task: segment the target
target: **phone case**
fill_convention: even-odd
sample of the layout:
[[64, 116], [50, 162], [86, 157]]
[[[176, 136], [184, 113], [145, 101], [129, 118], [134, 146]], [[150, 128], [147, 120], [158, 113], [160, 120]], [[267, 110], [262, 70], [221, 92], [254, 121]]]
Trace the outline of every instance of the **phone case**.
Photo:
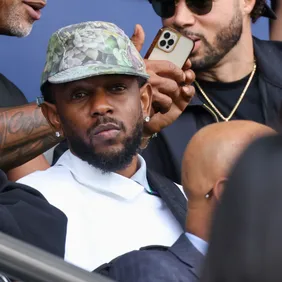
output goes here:
[[146, 59], [153, 60], [166, 60], [172, 62], [180, 68], [182, 68], [187, 60], [194, 47], [194, 43], [191, 39], [187, 38], [182, 35], [177, 31], [171, 28], [165, 27], [160, 29], [151, 46], [145, 56]]

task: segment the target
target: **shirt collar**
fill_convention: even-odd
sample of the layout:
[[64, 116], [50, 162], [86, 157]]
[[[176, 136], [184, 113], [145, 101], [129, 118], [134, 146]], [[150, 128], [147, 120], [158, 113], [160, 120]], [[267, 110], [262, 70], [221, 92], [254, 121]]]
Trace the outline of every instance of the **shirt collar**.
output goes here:
[[149, 191], [150, 190], [146, 175], [146, 164], [144, 159], [138, 154], [138, 160], [140, 167], [136, 173], [134, 174], [132, 178], [128, 178], [113, 172], [109, 173], [103, 173], [98, 169], [90, 165], [84, 161], [72, 154], [70, 150], [67, 150], [61, 157], [58, 161], [55, 166], [63, 166], [67, 168], [71, 173], [74, 179], [80, 184], [99, 193], [104, 194], [110, 197], [121, 198], [125, 200], [132, 200], [144, 191], [144, 188]]
[[207, 252], [208, 247], [208, 243], [202, 239], [188, 232], [185, 233], [185, 234], [188, 239], [193, 245], [201, 254], [205, 256]]
[[137, 172], [130, 178], [142, 186], [148, 191], [146, 192], [151, 192], [151, 190], [148, 183], [147, 176], [147, 172], [146, 163], [144, 159], [139, 155], [138, 156], [138, 163], [140, 167], [139, 168], [137, 171]]

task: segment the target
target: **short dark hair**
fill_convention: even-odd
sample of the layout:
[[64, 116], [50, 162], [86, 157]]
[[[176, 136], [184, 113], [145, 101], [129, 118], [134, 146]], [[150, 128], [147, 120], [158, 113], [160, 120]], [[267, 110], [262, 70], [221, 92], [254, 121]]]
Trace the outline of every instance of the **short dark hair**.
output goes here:
[[51, 85], [53, 85], [48, 81], [44, 83], [41, 87], [41, 92], [44, 99], [44, 101], [54, 104], [55, 104], [55, 99], [51, 89]]
[[[55, 104], [55, 98], [52, 92], [52, 84], [48, 81], [44, 83], [41, 88], [41, 92], [44, 99], [44, 101], [54, 104]], [[147, 79], [146, 79], [142, 77], [136, 77], [138, 84], [140, 88], [144, 86], [147, 82]]]
[[256, 0], [256, 2], [252, 11], [250, 15], [253, 23], [255, 23], [262, 14], [265, 8], [266, 0]]

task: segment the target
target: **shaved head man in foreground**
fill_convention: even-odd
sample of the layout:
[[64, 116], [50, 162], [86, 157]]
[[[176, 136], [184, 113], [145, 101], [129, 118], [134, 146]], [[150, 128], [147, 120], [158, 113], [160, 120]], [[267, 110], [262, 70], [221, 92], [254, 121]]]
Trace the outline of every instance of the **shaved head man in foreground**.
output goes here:
[[189, 143], [185, 151], [182, 166], [182, 182], [185, 193], [189, 200], [188, 202], [186, 226], [186, 233], [182, 234], [172, 247], [150, 246], [141, 250], [131, 252], [121, 256], [111, 263], [102, 266], [96, 271], [118, 281], [127, 282], [133, 281], [144, 282], [154, 282], [158, 281], [177, 282], [185, 281], [190, 282], [195, 282], [199, 280], [202, 263], [207, 251], [210, 227], [214, 211], [226, 183], [228, 174], [232, 166], [240, 155], [251, 142], [260, 137], [268, 135], [275, 134], [275, 131], [264, 125], [250, 121], [238, 121], [224, 122], [209, 125], [203, 128], [196, 133]]
[[228, 174], [232, 166], [240, 155], [250, 143], [259, 138], [266, 135], [275, 134], [275, 131], [267, 126], [250, 121], [232, 121], [228, 123], [224, 122], [210, 125], [205, 127], [196, 134], [191, 140], [186, 149], [183, 160], [182, 169], [182, 182], [185, 193], [189, 199], [186, 226], [186, 230], [204, 240], [207, 241], [209, 237], [210, 224], [215, 206], [219, 200], [227, 179]]

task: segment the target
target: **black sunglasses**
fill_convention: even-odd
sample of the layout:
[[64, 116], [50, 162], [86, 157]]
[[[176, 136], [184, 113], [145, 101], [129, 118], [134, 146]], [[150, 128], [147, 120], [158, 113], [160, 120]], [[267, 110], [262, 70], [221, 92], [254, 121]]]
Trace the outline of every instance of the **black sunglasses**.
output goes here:
[[[175, 13], [176, 7], [178, 1], [176, 0], [150, 0], [148, 1], [152, 4], [153, 8], [157, 15], [163, 18], [168, 18], [172, 17]], [[186, 0], [186, 4], [190, 11], [195, 14], [199, 15], [203, 15], [207, 14], [211, 11], [213, 3], [213, 0]]]

